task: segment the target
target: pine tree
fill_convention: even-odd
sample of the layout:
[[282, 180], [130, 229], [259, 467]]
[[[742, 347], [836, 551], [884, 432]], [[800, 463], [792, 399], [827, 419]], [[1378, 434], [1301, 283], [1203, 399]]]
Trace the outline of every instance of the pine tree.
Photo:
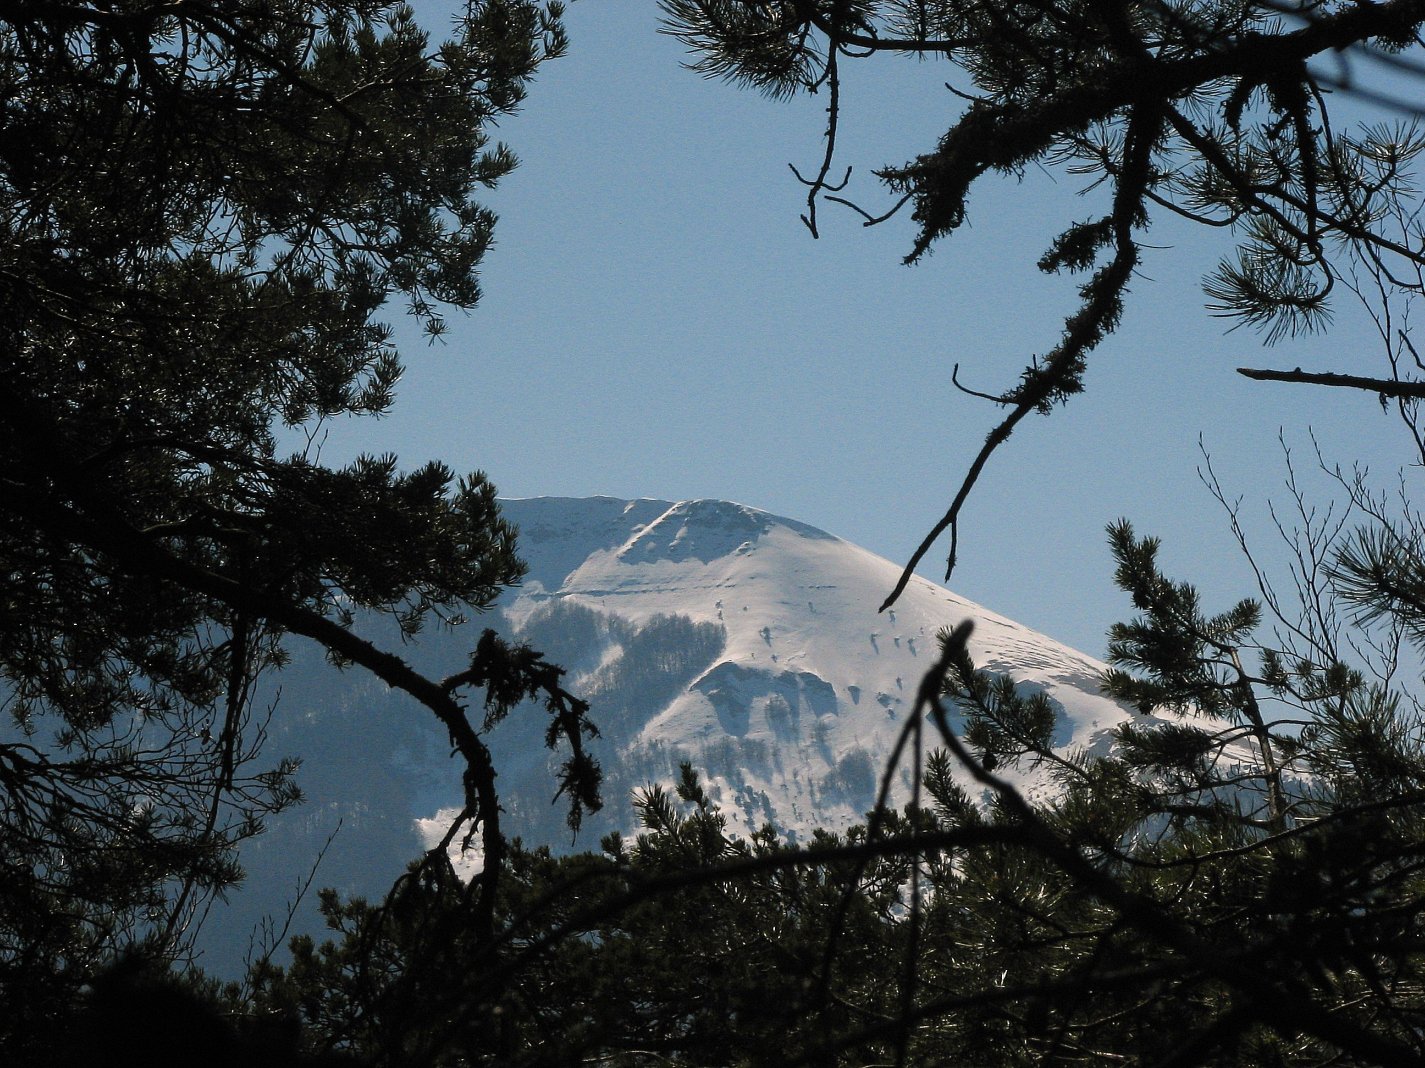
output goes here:
[[[1247, 599], [1221, 615], [1205, 616], [1194, 587], [1166, 579], [1157, 565], [1158, 544], [1119, 522], [1109, 529], [1120, 583], [1141, 615], [1111, 631], [1105, 691], [1138, 707], [1141, 717], [1118, 728], [1110, 753], [1063, 756], [1052, 751], [1042, 715], [1006, 681], [977, 672], [962, 647], [954, 649], [946, 693], [964, 709], [978, 757], [947, 733], [946, 740], [992, 798], [988, 814], [964, 803], [947, 811], [950, 826], [991, 824], [1003, 839], [989, 851], [968, 851], [943, 890], [961, 916], [956, 942], [1003, 971], [998, 986], [1010, 991], [996, 1038], [1035, 1062], [1116, 1056], [1140, 1063], [1409, 1064], [1425, 1061], [1421, 1032], [1425, 978], [1420, 910], [1425, 754], [1418, 704], [1409, 692], [1371, 674], [1381, 663], [1349, 664], [1364, 649], [1395, 657], [1356, 624], [1333, 631], [1331, 612], [1310, 615], [1330, 598], [1359, 597], [1353, 553], [1363, 535], [1338, 532], [1336, 545], [1307, 532], [1317, 555], [1302, 558], [1303, 615], [1289, 618], [1274, 599], [1277, 634], [1264, 642], [1261, 604]], [[1058, 791], [1031, 804], [994, 771], [1031, 764], [1050, 767]], [[929, 920], [927, 939], [944, 936]]]
[[[808, 846], [794, 849], [768, 826], [747, 839], [734, 836], [689, 764], [671, 789], [652, 785], [634, 795], [642, 830], [633, 840], [611, 834], [599, 853], [554, 857], [547, 848], [514, 847], [499, 909], [500, 939], [483, 947], [470, 934], [458, 884], [413, 875], [380, 907], [327, 895], [324, 905], [334, 938], [320, 947], [310, 938], [297, 938], [290, 968], [266, 968], [254, 978], [260, 1010], [301, 1015], [317, 1050], [348, 1049], [376, 1064], [561, 1065], [595, 1061], [615, 1065], [825, 1063], [852, 1048], [874, 1062], [886, 1056], [892, 1040], [886, 1033], [858, 1036], [867, 1020], [890, 1019], [896, 1010], [908, 862], [896, 848], [883, 857], [866, 856], [866, 827], [841, 835], [819, 831]], [[886, 815], [892, 833], [910, 830], [901, 816]]]
[[[549, 704], [549, 741], [572, 747], [561, 783], [577, 813], [596, 802], [597, 769], [582, 751], [585, 706], [561, 689], [557, 669], [488, 635], [443, 679], [426, 678], [350, 629], [356, 612], [389, 613], [405, 633], [482, 609], [521, 574], [512, 529], [499, 518], [492, 486], [478, 473], [459, 480], [439, 462], [402, 472], [394, 457], [364, 457], [340, 469], [278, 443], [318, 431], [323, 420], [385, 411], [402, 367], [384, 316], [405, 310], [438, 337], [443, 307], [471, 308], [495, 218], [476, 197], [513, 169], [514, 155], [488, 137], [491, 121], [517, 108], [537, 67], [565, 47], [558, 3], [471, 0], [447, 40], [433, 43], [400, 3], [275, 0], [122, 3], [0, 4], [0, 381], [0, 696], [8, 723], [0, 737], [0, 1029], [8, 1051], [61, 1007], [96, 962], [126, 943], [145, 940], [166, 959], [182, 952], [206, 903], [240, 878], [233, 849], [297, 796], [293, 762], [259, 754], [266, 709], [252, 707], [252, 678], [281, 661], [281, 638], [299, 634], [411, 696], [442, 721], [466, 770], [465, 829], [481, 838], [487, 867], [470, 893], [474, 914], [488, 918], [504, 851], [492, 765], [480, 733], [530, 696]], [[468, 716], [463, 691], [484, 688], [484, 721]]]

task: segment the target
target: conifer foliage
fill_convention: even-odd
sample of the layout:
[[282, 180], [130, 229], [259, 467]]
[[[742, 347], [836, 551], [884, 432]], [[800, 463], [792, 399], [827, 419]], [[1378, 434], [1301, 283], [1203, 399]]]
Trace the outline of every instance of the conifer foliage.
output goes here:
[[[386, 410], [402, 366], [384, 315], [412, 314], [432, 336], [442, 333], [441, 306], [472, 307], [495, 218], [476, 198], [515, 166], [513, 154], [489, 138], [490, 122], [518, 106], [539, 64], [564, 49], [559, 6], [512, 0], [470, 0], [446, 41], [432, 41], [404, 5], [379, 1], [249, 0], [0, 3], [0, 636], [0, 1058], [7, 1061], [69, 999], [94, 962], [137, 940], [167, 959], [181, 953], [208, 901], [239, 878], [233, 847], [297, 797], [291, 761], [260, 753], [265, 709], [251, 706], [253, 676], [280, 661], [284, 634], [315, 639], [335, 661], [369, 671], [440, 717], [466, 770], [466, 830], [480, 838], [488, 861], [471, 908], [487, 915], [503, 856], [493, 769], [480, 733], [530, 696], [548, 702], [551, 739], [571, 746], [563, 780], [574, 814], [597, 802], [596, 769], [583, 753], [584, 705], [561, 689], [557, 669], [488, 635], [445, 679], [427, 679], [349, 629], [356, 611], [391, 613], [406, 633], [484, 607], [522, 571], [490, 486], [479, 473], [460, 480], [438, 462], [402, 472], [393, 457], [366, 457], [339, 469], [292, 445], [330, 419]], [[462, 689], [485, 689], [484, 722], [467, 716]]]
[[[918, 229], [906, 261], [917, 262], [971, 219], [971, 192], [984, 181], [1040, 167], [1080, 184], [1093, 213], [1047, 233], [1037, 266], [1042, 272], [1086, 275], [1059, 338], [1028, 363], [1018, 382], [997, 394], [973, 393], [1008, 409], [971, 464], [947, 511], [908, 563], [891, 604], [935, 541], [950, 531], [947, 576], [955, 567], [959, 511], [992, 454], [1030, 412], [1047, 412], [1082, 390], [1088, 355], [1117, 327], [1151, 222], [1169, 214], [1231, 236], [1232, 246], [1203, 284], [1212, 311], [1275, 340], [1329, 327], [1334, 301], [1369, 288], [1387, 301], [1419, 293], [1425, 249], [1414, 169], [1425, 143], [1418, 125], [1420, 64], [1414, 53], [1425, 17], [1419, 0], [1361, 3], [1308, 0], [793, 0], [662, 0], [668, 31], [689, 43], [693, 69], [778, 97], [824, 92], [828, 118], [824, 154], [814, 171], [796, 172], [808, 191], [804, 222], [815, 236], [825, 203], [847, 207], [873, 226], [908, 208]], [[865, 208], [867, 190], [853, 190], [836, 154], [844, 65], [890, 55], [949, 61], [926, 84], [958, 116], [934, 146], [907, 162], [889, 164], [874, 172], [891, 194], [886, 210]], [[1406, 359], [1386, 378], [1242, 369], [1251, 376], [1375, 390], [1385, 397], [1422, 396], [1417, 360]], [[1353, 126], [1334, 113], [1332, 91], [1362, 92], [1381, 121]]]

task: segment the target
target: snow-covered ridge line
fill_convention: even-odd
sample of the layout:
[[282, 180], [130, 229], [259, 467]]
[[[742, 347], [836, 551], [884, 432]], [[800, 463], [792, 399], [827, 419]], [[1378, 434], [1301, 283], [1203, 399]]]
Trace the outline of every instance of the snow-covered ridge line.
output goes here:
[[969, 618], [976, 624], [970, 650], [982, 668], [1013, 674], [1025, 687], [1044, 691], [1060, 716], [1055, 742], [1070, 749], [1100, 750], [1129, 712], [1098, 692], [1101, 662], [918, 577], [893, 609], [881, 615], [875, 610], [900, 573], [900, 566], [814, 527], [734, 502], [535, 498], [503, 501], [502, 509], [521, 529], [521, 548], [535, 577], [511, 595], [503, 610], [518, 632], [560, 645], [560, 622], [593, 617], [635, 632], [669, 616], [721, 627], [726, 637], [721, 653], [706, 664], [685, 665], [687, 677], [654, 696], [626, 694], [609, 664], [583, 678], [598, 719], [600, 703], [617, 707], [615, 751], [605, 761], [619, 781], [666, 779], [679, 755], [701, 763], [714, 795], [746, 810], [733, 818], [748, 830], [769, 818], [785, 829], [806, 833], [814, 826], [845, 826], [860, 819], [924, 671], [937, 655], [937, 632]]
[[[680, 760], [694, 764], [735, 832], [748, 833], [769, 821], [796, 836], [859, 822], [871, 804], [891, 747], [910, 713], [921, 677], [938, 654], [936, 634], [969, 618], [976, 623], [970, 649], [979, 664], [1047, 694], [1059, 716], [1053, 741], [1061, 751], [1103, 752], [1113, 728], [1133, 714], [1098, 692], [1102, 663], [919, 577], [891, 611], [875, 611], [901, 571], [898, 565], [814, 527], [729, 501], [593, 498], [503, 500], [502, 511], [520, 530], [519, 551], [530, 567], [523, 586], [509, 591], [496, 610], [457, 628], [431, 628], [403, 647], [388, 619], [367, 619], [365, 632], [435, 677], [451, 673], [488, 625], [528, 642], [568, 670], [571, 685], [589, 698], [602, 735], [589, 748], [605, 770], [604, 808], [572, 839], [560, 804], [552, 804], [559, 756], [544, 750], [544, 710], [522, 710], [490, 732], [507, 834], [562, 849], [595, 849], [604, 832], [633, 829], [632, 791], [675, 776]], [[292, 665], [273, 681], [281, 690], [281, 713], [272, 720], [270, 752], [301, 755], [307, 804], [277, 820], [244, 856], [249, 886], [210, 931], [213, 960], [244, 944], [258, 917], [284, 914], [288, 892], [309, 875], [293, 858], [315, 856], [340, 825], [317, 879], [347, 894], [379, 895], [446, 823], [441, 813], [461, 800], [461, 785], [444, 732], [430, 717], [361, 672], [334, 673], [317, 650], [295, 645]], [[307, 902], [296, 923], [318, 930], [314, 904]]]

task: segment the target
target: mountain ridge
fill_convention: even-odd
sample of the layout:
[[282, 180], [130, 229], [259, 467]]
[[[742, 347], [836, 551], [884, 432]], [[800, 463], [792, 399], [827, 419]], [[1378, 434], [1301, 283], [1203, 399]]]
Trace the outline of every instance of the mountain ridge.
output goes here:
[[[456, 627], [433, 627], [403, 646], [390, 620], [368, 616], [358, 629], [437, 678], [459, 667], [486, 625], [540, 650], [568, 670], [567, 685], [589, 701], [602, 736], [589, 746], [605, 770], [604, 807], [573, 839], [553, 798], [560, 756], [544, 749], [545, 712], [524, 708], [486, 735], [498, 771], [506, 834], [561, 849], [595, 849], [603, 832], [635, 830], [632, 791], [676, 778], [679, 762], [691, 762], [735, 833], [748, 834], [769, 822], [797, 841], [819, 826], [840, 830], [864, 818], [923, 675], [937, 657], [936, 632], [973, 618], [972, 652], [980, 668], [1013, 674], [1024, 689], [1044, 692], [1056, 713], [1055, 743], [1062, 752], [1103, 752], [1114, 727], [1134, 714], [1098, 692], [1103, 663], [917, 576], [892, 610], [876, 611], [901, 567], [813, 526], [730, 501], [593, 498], [502, 499], [502, 514], [519, 528], [519, 551], [530, 566], [522, 584], [506, 591], [492, 611]], [[402, 695], [361, 672], [334, 672], [317, 650], [298, 642], [265, 701], [282, 697], [269, 729], [268, 753], [300, 755], [307, 804], [280, 818], [242, 854], [249, 882], [203, 937], [217, 972], [235, 973], [242, 960], [234, 954], [264, 917], [279, 916], [333, 833], [313, 882], [348, 895], [380, 895], [417, 853], [437, 842], [461, 796], [460, 777], [442, 728]], [[293, 915], [293, 931], [318, 928], [313, 902], [304, 899]], [[1048, 787], [1032, 775], [1010, 772], [1009, 779], [1033, 794]], [[908, 798], [905, 772], [897, 776], [897, 803]]]
[[[708, 735], [715, 715], [726, 736], [805, 745], [807, 731], [780, 735], [766, 720], [766, 703], [779, 697], [817, 721], [827, 716], [819, 736], [838, 754], [857, 744], [877, 760], [886, 755], [897, 730], [885, 722], [908, 710], [920, 677], [935, 657], [937, 631], [971, 617], [976, 624], [970, 650], [983, 669], [1016, 674], [1026, 686], [1043, 689], [1060, 712], [1063, 745], [1092, 751], [1106, 744], [1107, 733], [1130, 714], [1097, 690], [1103, 663], [921, 578], [914, 578], [896, 607], [880, 614], [875, 609], [901, 572], [897, 565], [814, 527], [733, 502], [704, 500], [619, 502], [603, 497], [596, 506], [625, 518], [626, 537], [615, 546], [608, 538], [562, 576], [558, 588], [513, 589], [501, 606], [518, 635], [537, 608], [555, 601], [617, 616], [638, 625], [660, 615], [680, 615], [696, 623], [716, 623], [726, 628], [726, 647], [661, 710], [649, 714], [638, 740], [694, 748], [697, 738]], [[537, 498], [502, 502], [505, 514], [525, 532], [527, 518], [557, 508], [568, 518], [581, 510], [578, 500]], [[862, 815], [853, 807], [820, 807], [821, 822], [842, 826]], [[543, 539], [537, 535], [528, 541], [528, 553], [538, 560]], [[783, 828], [810, 829], [805, 820], [782, 820]], [[774, 784], [789, 797], [787, 782]]]

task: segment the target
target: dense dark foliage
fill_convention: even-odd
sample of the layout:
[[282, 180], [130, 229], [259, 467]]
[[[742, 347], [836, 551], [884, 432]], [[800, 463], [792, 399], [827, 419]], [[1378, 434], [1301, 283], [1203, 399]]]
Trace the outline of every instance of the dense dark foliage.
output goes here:
[[[173, 4], [123, 2], [0, 4], [0, 705], [0, 1059], [8, 1060], [42, 1037], [94, 965], [125, 944], [146, 941], [160, 958], [180, 957], [210, 900], [239, 879], [234, 847], [297, 797], [293, 761], [260, 753], [267, 709], [251, 707], [252, 678], [280, 660], [279, 637], [299, 633], [417, 699], [443, 722], [466, 769], [467, 821], [493, 861], [483, 881], [492, 897], [502, 846], [490, 759], [479, 732], [534, 695], [550, 703], [550, 738], [573, 746], [564, 779], [575, 813], [596, 802], [596, 770], [581, 751], [584, 707], [558, 687], [558, 670], [489, 636], [445, 680], [425, 678], [350, 631], [354, 611], [391, 612], [406, 633], [483, 608], [523, 571], [489, 485], [479, 474], [459, 480], [438, 462], [403, 473], [392, 457], [367, 457], [339, 470], [279, 448], [335, 417], [384, 411], [401, 366], [380, 311], [402, 301], [432, 335], [441, 333], [440, 305], [470, 308], [479, 296], [476, 272], [495, 221], [474, 195], [510, 171], [515, 158], [486, 135], [491, 120], [517, 107], [538, 64], [564, 47], [557, 6], [507, 0], [470, 2], [447, 42], [432, 43], [401, 4], [254, 0]], [[484, 687], [485, 722], [470, 722], [459, 692]]]

